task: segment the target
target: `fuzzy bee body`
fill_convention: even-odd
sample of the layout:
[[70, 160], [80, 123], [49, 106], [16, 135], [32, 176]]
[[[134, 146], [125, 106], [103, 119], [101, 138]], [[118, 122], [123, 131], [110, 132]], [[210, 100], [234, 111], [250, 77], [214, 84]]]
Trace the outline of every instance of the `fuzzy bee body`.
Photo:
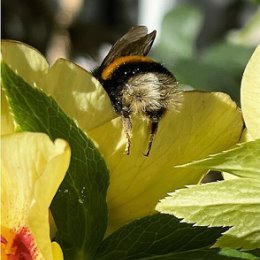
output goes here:
[[112, 104], [116, 112], [121, 115], [124, 129], [128, 142], [125, 150], [126, 154], [130, 154], [130, 148], [132, 131], [131, 115], [136, 114], [147, 120], [151, 123], [151, 131], [147, 151], [144, 155], [148, 156], [152, 146], [153, 139], [157, 130], [159, 121], [167, 109], [173, 109], [180, 101], [180, 92], [177, 86], [177, 82], [174, 76], [165, 67], [146, 56], [150, 49], [154, 40], [156, 33], [155, 31], [147, 35], [147, 28], [143, 26], [139, 26], [133, 28], [126, 34], [116, 42], [99, 68], [96, 69], [93, 73], [103, 86], [110, 98]]

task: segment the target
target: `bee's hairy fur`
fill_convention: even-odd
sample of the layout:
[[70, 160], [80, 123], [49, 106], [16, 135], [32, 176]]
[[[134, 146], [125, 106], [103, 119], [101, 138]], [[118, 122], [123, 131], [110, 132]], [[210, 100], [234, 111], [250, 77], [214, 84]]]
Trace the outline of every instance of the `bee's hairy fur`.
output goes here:
[[152, 73], [137, 74], [131, 77], [123, 84], [122, 93], [122, 104], [123, 108], [128, 108], [131, 113], [140, 115], [145, 119], [147, 119], [147, 115], [150, 112], [154, 112], [162, 110], [171, 109], [177, 110], [182, 98], [182, 94], [177, 87], [177, 84], [174, 78], [164, 74], [154, 72]]

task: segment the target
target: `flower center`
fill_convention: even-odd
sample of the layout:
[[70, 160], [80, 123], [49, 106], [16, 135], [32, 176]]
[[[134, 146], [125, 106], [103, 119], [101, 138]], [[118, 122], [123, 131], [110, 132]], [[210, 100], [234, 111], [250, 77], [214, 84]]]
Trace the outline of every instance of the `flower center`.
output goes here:
[[36, 244], [32, 234], [29, 229], [30, 228], [24, 227], [23, 227], [18, 230], [14, 230], [6, 227], [1, 226], [1, 259], [4, 260], [35, 260], [37, 255]]

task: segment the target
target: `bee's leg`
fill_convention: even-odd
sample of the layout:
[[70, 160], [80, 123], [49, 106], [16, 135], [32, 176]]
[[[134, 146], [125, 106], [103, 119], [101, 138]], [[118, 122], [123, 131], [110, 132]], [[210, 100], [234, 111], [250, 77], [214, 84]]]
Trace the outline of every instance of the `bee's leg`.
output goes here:
[[165, 109], [161, 109], [161, 110], [153, 112], [148, 112], [146, 113], [150, 120], [151, 124], [150, 128], [151, 130], [148, 141], [148, 145], [146, 153], [144, 153], [144, 156], [148, 157], [150, 153], [154, 139], [154, 138], [156, 134], [158, 129], [159, 121], [160, 120], [162, 116], [165, 111]]
[[145, 154], [143, 155], [148, 157], [150, 153], [151, 148], [153, 143], [154, 138], [157, 132], [158, 127], [158, 123], [160, 122], [156, 121], [158, 122], [151, 122], [151, 131], [149, 136], [148, 145], [146, 153], [143, 153]]
[[129, 155], [130, 153], [131, 142], [132, 132], [132, 125], [130, 116], [130, 112], [129, 109], [127, 109], [123, 108], [122, 111], [121, 116], [123, 125], [123, 129], [125, 133], [127, 139], [127, 143], [125, 149], [125, 154]]

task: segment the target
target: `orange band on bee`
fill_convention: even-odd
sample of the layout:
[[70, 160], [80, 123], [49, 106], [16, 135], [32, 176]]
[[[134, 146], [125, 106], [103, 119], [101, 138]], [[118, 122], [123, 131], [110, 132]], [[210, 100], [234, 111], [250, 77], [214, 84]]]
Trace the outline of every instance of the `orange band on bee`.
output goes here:
[[125, 56], [117, 58], [109, 65], [104, 69], [101, 75], [101, 76], [103, 80], [107, 80], [117, 68], [121, 65], [126, 63], [137, 62], [154, 62], [154, 60], [148, 57], [144, 56], [137, 55], [134, 55], [130, 56]]

